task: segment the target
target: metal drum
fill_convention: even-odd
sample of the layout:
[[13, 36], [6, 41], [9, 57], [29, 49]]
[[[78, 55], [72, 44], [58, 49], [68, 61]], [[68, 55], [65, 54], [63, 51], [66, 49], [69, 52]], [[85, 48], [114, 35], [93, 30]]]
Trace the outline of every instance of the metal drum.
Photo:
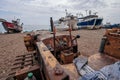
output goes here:
[[99, 52], [102, 53], [104, 52], [104, 49], [107, 38], [105, 37], [103, 37], [101, 41], [100, 48], [99, 47]]

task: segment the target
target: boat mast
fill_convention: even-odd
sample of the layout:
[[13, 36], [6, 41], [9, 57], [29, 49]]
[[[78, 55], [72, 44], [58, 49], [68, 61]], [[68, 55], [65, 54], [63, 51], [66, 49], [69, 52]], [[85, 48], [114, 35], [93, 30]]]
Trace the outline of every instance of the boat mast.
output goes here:
[[85, 10], [86, 12], [86, 17], [87, 15], [87, 11], [89, 10]]
[[67, 17], [68, 14], [67, 9], [65, 9], [66, 15]]
[[95, 12], [94, 15], [95, 15], [99, 12]]
[[91, 15], [91, 10], [89, 10], [89, 15]]

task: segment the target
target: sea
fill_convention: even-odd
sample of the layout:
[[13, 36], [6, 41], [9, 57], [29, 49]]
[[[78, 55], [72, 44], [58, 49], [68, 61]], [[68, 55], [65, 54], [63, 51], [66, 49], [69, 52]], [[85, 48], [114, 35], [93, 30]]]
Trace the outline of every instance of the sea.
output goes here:
[[[23, 25], [23, 32], [27, 32], [26, 31], [28, 32], [30, 31], [43, 30], [50, 30], [50, 25]], [[6, 32], [3, 26], [2, 25], [1, 23], [0, 26], [0, 33], [2, 33]]]

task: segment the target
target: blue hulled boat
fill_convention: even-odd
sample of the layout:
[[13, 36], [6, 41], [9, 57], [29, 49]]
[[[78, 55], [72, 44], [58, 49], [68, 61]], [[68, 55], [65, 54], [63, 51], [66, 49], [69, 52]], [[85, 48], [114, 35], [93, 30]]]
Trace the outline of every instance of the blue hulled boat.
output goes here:
[[90, 14], [90, 15], [84, 17], [78, 18], [78, 23], [77, 24], [79, 28], [85, 28], [92, 29], [96, 29], [100, 28], [102, 24], [103, 18], [97, 17], [99, 16], [95, 14], [93, 15]]

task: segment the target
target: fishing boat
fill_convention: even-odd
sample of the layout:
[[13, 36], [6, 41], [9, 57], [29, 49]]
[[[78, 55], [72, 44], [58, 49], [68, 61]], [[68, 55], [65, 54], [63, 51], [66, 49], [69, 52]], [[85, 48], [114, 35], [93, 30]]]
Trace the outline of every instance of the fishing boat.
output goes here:
[[100, 28], [102, 24], [103, 18], [100, 18], [96, 13], [92, 14], [91, 15], [91, 11], [89, 11], [89, 15], [83, 17], [83, 13], [82, 15], [81, 13], [82, 17], [79, 17], [78, 20], [77, 25], [80, 27], [78, 28], [82, 28], [95, 29], [99, 29]]
[[66, 12], [66, 16], [65, 17], [61, 17], [60, 19], [54, 21], [54, 26], [55, 26], [57, 30], [68, 30], [70, 25], [71, 27], [71, 29], [74, 30], [78, 29], [77, 22], [77, 16], [72, 15], [72, 14], [67, 12], [67, 10], [65, 10]]
[[0, 19], [0, 23], [1, 21], [4, 28], [7, 32], [8, 33], [18, 33], [22, 31], [23, 22], [20, 26], [20, 19], [14, 20], [11, 21], [13, 22], [9, 22], [4, 19]]
[[109, 22], [107, 22], [103, 27], [103, 28], [108, 29], [116, 28], [120, 28], [120, 24], [119, 23], [117, 24], [112, 24]]

